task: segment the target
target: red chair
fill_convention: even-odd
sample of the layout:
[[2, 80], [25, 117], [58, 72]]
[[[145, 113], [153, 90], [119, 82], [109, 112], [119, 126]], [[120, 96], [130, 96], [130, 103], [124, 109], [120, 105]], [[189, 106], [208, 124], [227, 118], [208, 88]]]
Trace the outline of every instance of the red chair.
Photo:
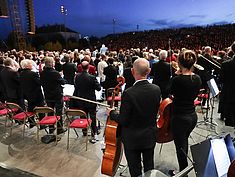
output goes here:
[[200, 106], [202, 113], [205, 113], [203, 111], [203, 107], [202, 103], [205, 98], [208, 102], [209, 94], [207, 93], [203, 93], [206, 91], [203, 89], [202, 88], [199, 92], [199, 93], [197, 97], [194, 101], [194, 105], [196, 106]]
[[6, 104], [5, 104], [1, 102], [0, 103], [0, 117], [5, 117], [5, 121], [4, 125], [5, 127], [5, 131], [6, 131], [7, 117], [8, 113], [8, 109], [6, 108]]
[[[88, 118], [86, 113], [84, 111], [77, 109], [67, 109], [65, 112], [67, 118], [68, 124], [68, 132], [67, 145], [67, 149], [69, 149], [69, 140], [70, 128], [73, 128], [78, 138], [78, 134], [75, 129], [79, 128], [80, 129], [87, 129], [87, 133], [90, 127], [92, 120]], [[88, 132], [86, 135], [86, 150], [87, 152], [88, 136]], [[77, 116], [80, 118], [76, 118], [74, 119], [75, 116]]]
[[68, 96], [63, 96], [64, 108], [67, 109], [69, 108], [70, 97]]
[[[39, 134], [40, 126], [54, 125], [55, 129], [53, 128], [54, 131], [52, 132], [55, 132], [56, 140], [56, 145], [58, 141], [57, 130], [57, 124], [61, 117], [60, 116], [56, 116], [54, 109], [53, 109], [49, 107], [45, 106], [43, 107], [35, 107], [34, 110], [35, 113], [37, 118], [37, 141], [39, 144]], [[39, 115], [40, 114], [45, 114], [45, 115], [40, 121]]]
[[[7, 101], [6, 106], [8, 110], [8, 116], [12, 123], [11, 126], [10, 135], [12, 135], [13, 120], [15, 120], [22, 121], [23, 123], [23, 137], [24, 139], [25, 130], [25, 126], [27, 126], [26, 123], [28, 120], [30, 118], [35, 116], [34, 112], [28, 112], [23, 110], [19, 105], [15, 103], [8, 102]], [[20, 113], [16, 113], [18, 112], [20, 111]]]

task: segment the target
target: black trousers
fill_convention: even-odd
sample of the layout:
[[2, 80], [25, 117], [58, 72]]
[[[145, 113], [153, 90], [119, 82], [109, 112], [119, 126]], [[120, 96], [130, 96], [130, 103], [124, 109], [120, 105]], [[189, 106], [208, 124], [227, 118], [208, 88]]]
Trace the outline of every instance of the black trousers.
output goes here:
[[[62, 99], [54, 100], [46, 100], [47, 106], [52, 108], [54, 109], [55, 107], [55, 111], [57, 116], [61, 116], [61, 117], [57, 125], [58, 130], [59, 129], [63, 128], [62, 112], [63, 110], [63, 99], [61, 98]], [[50, 128], [50, 129], [54, 126], [49, 126]]]
[[142, 168], [141, 161], [142, 163], [141, 156], [142, 155], [143, 162], [144, 172], [146, 172], [149, 170], [155, 169], [154, 168], [154, 152], [155, 144], [153, 147], [145, 149], [131, 149], [125, 148], [125, 144], [124, 147], [124, 149], [126, 158], [128, 163], [129, 170], [132, 177], [136, 177], [142, 175]]
[[[28, 110], [29, 112], [33, 112], [34, 108], [37, 106], [42, 107], [40, 106], [44, 106], [44, 104], [43, 100], [37, 99], [39, 100], [29, 100], [28, 98], [27, 102], [28, 100]], [[34, 117], [33, 117], [29, 118], [30, 125], [31, 124], [35, 124], [35, 122]], [[42, 119], [44, 115], [43, 114], [39, 114], [39, 120], [41, 120]]]
[[197, 115], [194, 111], [193, 113], [187, 114], [173, 114], [172, 121], [172, 131], [174, 138], [174, 142], [176, 149], [177, 156], [179, 167], [180, 172], [188, 166], [187, 158], [188, 150], [188, 139], [190, 134], [193, 130], [195, 127], [197, 123]]
[[[92, 108], [91, 108], [80, 106], [79, 109], [83, 110], [88, 116], [89, 114], [89, 116], [92, 121], [91, 126], [92, 131], [92, 135], [93, 137], [96, 133], [97, 135], [97, 129], [98, 131], [96, 123], [96, 107]], [[84, 132], [87, 130], [83, 130]]]

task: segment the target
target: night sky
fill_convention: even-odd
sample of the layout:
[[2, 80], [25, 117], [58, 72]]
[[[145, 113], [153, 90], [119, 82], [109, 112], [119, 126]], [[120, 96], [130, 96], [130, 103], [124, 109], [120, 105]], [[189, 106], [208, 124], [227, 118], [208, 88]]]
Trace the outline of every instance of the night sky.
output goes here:
[[[68, 10], [68, 14], [65, 18], [65, 25], [75, 31], [80, 32], [82, 36], [91, 35], [101, 37], [113, 33], [113, 19], [115, 22], [115, 33], [140, 30], [139, 31], [152, 29], [173, 28], [217, 24], [222, 24], [235, 23], [235, 0], [157, 0], [34, 0], [34, 6], [36, 25], [41, 26], [47, 24], [60, 24], [64, 23], [64, 17], [60, 11], [60, 6], [63, 5]], [[0, 38], [6, 37], [7, 32], [11, 29], [10, 20], [0, 19]], [[19, 0], [21, 3], [21, 9], [23, 12], [22, 4], [23, 0]]]

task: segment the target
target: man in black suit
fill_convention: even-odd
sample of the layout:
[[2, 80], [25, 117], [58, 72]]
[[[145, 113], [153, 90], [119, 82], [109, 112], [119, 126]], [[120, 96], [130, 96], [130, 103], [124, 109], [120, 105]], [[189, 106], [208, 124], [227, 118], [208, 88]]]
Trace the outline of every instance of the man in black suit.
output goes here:
[[106, 76], [105, 79], [103, 87], [106, 89], [106, 96], [110, 96], [108, 95], [107, 94], [107, 89], [112, 88], [114, 88], [118, 83], [117, 79], [118, 71], [118, 67], [114, 66], [114, 59], [112, 58], [108, 58], [107, 62], [108, 64], [108, 66], [104, 68], [104, 70], [103, 74]]
[[124, 149], [126, 158], [128, 163], [129, 169], [131, 176], [136, 177], [142, 174], [141, 161], [141, 153], [143, 158], [144, 172], [145, 172], [154, 168], [154, 151], [156, 140], [156, 119], [161, 97], [160, 89], [157, 85], [151, 84], [147, 81], [147, 77], [150, 72], [149, 63], [146, 59], [140, 58], [134, 62], [133, 66], [132, 73], [136, 81], [133, 86], [123, 92], [120, 110], [119, 114], [114, 110], [109, 109], [108, 112], [110, 111], [110, 118], [118, 123], [121, 127], [121, 139], [124, 145]]
[[20, 89], [19, 73], [15, 67], [15, 62], [13, 59], [9, 58], [8, 58], [4, 60], [4, 67], [1, 72], [1, 81], [3, 85], [5, 91], [6, 97], [6, 101], [16, 103], [22, 107], [23, 108], [24, 106], [22, 96], [21, 87]]
[[[225, 125], [230, 126], [235, 126], [235, 73], [234, 75], [235, 69], [235, 55], [233, 55], [233, 58], [223, 62], [221, 66], [220, 77], [220, 78], [222, 85], [221, 96], [220, 100], [222, 105], [222, 111], [223, 115], [225, 118]], [[235, 54], [235, 41], [234, 41], [231, 47], [231, 49]]]
[[[53, 58], [51, 57], [46, 57], [45, 60], [45, 65], [41, 74], [41, 82], [43, 87], [45, 99], [48, 106], [56, 109], [56, 114], [57, 116], [61, 116], [60, 120], [58, 123], [57, 128], [58, 126], [57, 134], [63, 133], [65, 131], [63, 128], [62, 114], [63, 106], [63, 89], [62, 84], [63, 86], [66, 82], [61, 76], [59, 72], [54, 69], [55, 62]], [[50, 133], [53, 133], [52, 128], [51, 126], [50, 131], [51, 129]]]
[[65, 54], [63, 59], [61, 60], [65, 62], [62, 66], [62, 72], [63, 70], [64, 79], [68, 82], [66, 83], [70, 84], [74, 85], [74, 81], [75, 73], [77, 72], [77, 68], [75, 64], [70, 62], [70, 58], [68, 54]]
[[138, 56], [133, 56], [131, 60], [132, 60], [130, 66], [126, 67], [123, 72], [123, 76], [125, 79], [125, 84], [126, 82], [125, 89], [125, 90], [132, 86], [133, 86], [133, 85], [135, 81], [134, 77], [133, 76], [131, 70], [132, 66], [132, 62], [133, 64], [135, 60], [138, 59]]
[[159, 54], [159, 62], [154, 63], [152, 66], [151, 70], [150, 75], [154, 77], [153, 80], [153, 84], [155, 84], [159, 86], [161, 90], [162, 95], [162, 99], [164, 99], [168, 97], [169, 93], [167, 87], [169, 84], [170, 79], [171, 75], [171, 67], [170, 63], [166, 62], [167, 55], [167, 51], [165, 50], [161, 50]]
[[[43, 106], [44, 104], [44, 100], [42, 92], [40, 79], [38, 73], [31, 71], [32, 69], [32, 60], [27, 59], [23, 59], [20, 64], [22, 69], [20, 73], [20, 78], [19, 78], [23, 95], [23, 98], [27, 100], [28, 102], [28, 111], [32, 112], [35, 107], [38, 106]], [[30, 128], [34, 127], [35, 126], [35, 122], [33, 118], [29, 120], [30, 124]]]
[[[89, 100], [96, 101], [96, 99], [95, 90], [99, 91], [101, 90], [101, 86], [97, 80], [96, 77], [88, 73], [89, 65], [90, 64], [86, 61], [84, 61], [81, 63], [82, 69], [83, 71], [75, 77], [75, 87], [74, 96], [76, 96], [84, 98]], [[91, 125], [92, 131], [92, 135], [93, 139], [90, 141], [93, 143], [97, 142], [96, 141], [95, 136], [98, 132], [97, 133], [96, 118], [96, 104], [86, 102], [82, 101], [77, 101], [74, 106], [86, 112], [90, 117], [92, 121]], [[83, 130], [84, 135], [85, 134], [85, 130]]]

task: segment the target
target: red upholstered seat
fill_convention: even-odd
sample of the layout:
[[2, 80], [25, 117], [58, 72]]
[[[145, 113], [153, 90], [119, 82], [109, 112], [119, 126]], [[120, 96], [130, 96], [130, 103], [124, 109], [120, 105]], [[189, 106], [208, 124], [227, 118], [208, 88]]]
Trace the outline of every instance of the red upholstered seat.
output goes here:
[[206, 93], [202, 93], [198, 95], [198, 98], [203, 98], [208, 99], [208, 94], [207, 93], [205, 94]]
[[64, 96], [63, 99], [64, 102], [70, 101], [70, 97], [66, 96]]
[[10, 112], [8, 111], [12, 111], [14, 113], [18, 111], [18, 109], [14, 108], [13, 109], [9, 109], [5, 108], [6, 109], [1, 109], [0, 111], [0, 115], [6, 115], [6, 114]]
[[[37, 123], [37, 141], [39, 144], [39, 132], [40, 126], [38, 125], [50, 125], [49, 128], [49, 133], [54, 133], [56, 138], [55, 141], [55, 142], [57, 145], [58, 137], [57, 125], [56, 127], [57, 123], [62, 127], [62, 125], [59, 120], [61, 119], [61, 116], [56, 116], [56, 114], [53, 108], [47, 106], [43, 106], [41, 107], [36, 107], [35, 106], [34, 111], [36, 115]], [[41, 120], [39, 114], [44, 114], [44, 116]], [[53, 124], [54, 126], [52, 126]]]
[[0, 111], [0, 115], [5, 115], [9, 112], [8, 111], [7, 109], [3, 109], [1, 110]]
[[86, 120], [88, 119], [80, 119], [82, 118], [73, 120], [71, 124], [70, 123], [70, 128], [86, 128], [90, 125], [88, 124], [91, 124], [92, 120], [90, 119]]
[[23, 120], [29, 117], [33, 117], [31, 116], [36, 115], [32, 112], [22, 112], [20, 113], [19, 113], [13, 116], [12, 118], [18, 120]]
[[194, 103], [195, 106], [201, 105], [201, 101], [199, 100], [195, 100]]
[[45, 116], [40, 122], [39, 120], [39, 124], [42, 125], [54, 125], [56, 122], [56, 118], [58, 122], [60, 120], [60, 116]]
[[[83, 129], [89, 129], [91, 124], [92, 120], [87, 118], [87, 114], [83, 111], [79, 109], [67, 109], [65, 112], [68, 122], [68, 132], [67, 145], [67, 149], [69, 149], [69, 142], [70, 128], [73, 128], [78, 138], [78, 134], [76, 130], [75, 130], [76, 128]], [[88, 132], [86, 135], [86, 149], [87, 151], [88, 139]], [[80, 118], [74, 119], [74, 117], [78, 117]]]
[[[114, 101], [121, 101], [121, 96], [115, 96]], [[111, 101], [112, 99], [111, 95], [110, 97], [107, 98], [107, 101]]]
[[[23, 125], [23, 137], [24, 139], [24, 135], [26, 123], [28, 119], [29, 118], [33, 116], [35, 114], [32, 112], [28, 112], [24, 111], [24, 109], [17, 104], [15, 103], [10, 102], [6, 102], [6, 108], [8, 112], [7, 111], [8, 116], [7, 116], [11, 121], [12, 122], [11, 127], [10, 134], [12, 134], [13, 122], [13, 120], [17, 120], [22, 121]], [[17, 111], [22, 111], [19, 113], [17, 113]]]

